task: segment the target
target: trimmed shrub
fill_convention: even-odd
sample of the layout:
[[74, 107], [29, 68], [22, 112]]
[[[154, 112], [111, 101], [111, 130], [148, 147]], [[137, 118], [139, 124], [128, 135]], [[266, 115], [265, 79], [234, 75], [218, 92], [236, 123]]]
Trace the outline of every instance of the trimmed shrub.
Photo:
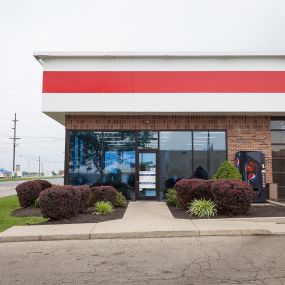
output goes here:
[[219, 214], [234, 215], [238, 215], [247, 213], [251, 206], [251, 204], [255, 195], [251, 185], [246, 182], [237, 180], [213, 180], [211, 184], [211, 189], [215, 204], [216, 204], [217, 208]]
[[40, 183], [40, 184], [42, 188], [42, 190], [44, 190], [48, 188], [52, 187], [52, 183], [48, 182], [50, 181], [38, 179], [37, 180], [33, 180], [33, 182], [37, 182]]
[[36, 181], [27, 181], [16, 186], [16, 190], [20, 206], [23, 208], [28, 208], [26, 207], [34, 206], [35, 201], [39, 196], [40, 192], [42, 191], [42, 187], [40, 183]]
[[188, 213], [191, 215], [192, 215], [196, 216], [200, 218], [210, 218], [215, 216], [216, 214], [217, 216], [217, 211], [215, 203], [211, 200], [202, 199], [196, 200], [196, 199], [190, 204], [189, 209], [187, 212]]
[[117, 191], [114, 187], [110, 186], [96, 186], [98, 187], [94, 187], [90, 188], [91, 193], [90, 194], [90, 205], [92, 206], [98, 201], [109, 201], [114, 207], [116, 203], [116, 197]]
[[80, 207], [79, 212], [83, 213], [87, 213], [86, 212], [90, 204], [90, 189], [88, 185], [84, 185], [80, 186], [74, 186], [75, 190], [79, 191], [81, 192], [80, 203]]
[[35, 202], [35, 201], [39, 196], [40, 192], [52, 186], [52, 184], [45, 180], [35, 180], [31, 181], [28, 181], [20, 184], [16, 186], [16, 190], [19, 201], [20, 206], [23, 208], [34, 206]]
[[96, 182], [89, 187], [91, 188], [101, 186], [110, 186], [114, 187], [117, 191], [122, 193], [128, 201], [129, 200], [131, 199], [131, 189], [129, 185], [125, 183], [117, 182], [119, 183], [113, 183], [103, 184]]
[[68, 218], [78, 213], [80, 209], [81, 197], [81, 192], [75, 187], [65, 185], [67, 186], [54, 186], [45, 190], [40, 193], [40, 198], [41, 210], [43, 217], [57, 220], [61, 219]]
[[97, 215], [102, 214], [102, 215], [111, 214], [113, 210], [113, 205], [108, 201], [97, 201], [95, 204], [95, 212]]
[[242, 180], [242, 176], [238, 170], [237, 168], [227, 161], [224, 161], [220, 166], [216, 173], [213, 177], [215, 179], [229, 179], [238, 180]]
[[166, 203], [171, 206], [173, 206], [177, 208], [179, 207], [179, 203], [177, 199], [176, 192], [176, 190], [174, 189], [168, 189], [165, 195], [166, 197]]
[[115, 206], [118, 207], [126, 207], [127, 203], [126, 198], [121, 192], [117, 192], [116, 195], [116, 202]]
[[180, 206], [186, 209], [194, 199], [203, 199], [201, 198], [209, 199], [213, 200], [213, 197], [211, 193], [211, 181], [209, 180], [195, 179], [180, 179], [175, 185], [176, 194], [178, 202]]

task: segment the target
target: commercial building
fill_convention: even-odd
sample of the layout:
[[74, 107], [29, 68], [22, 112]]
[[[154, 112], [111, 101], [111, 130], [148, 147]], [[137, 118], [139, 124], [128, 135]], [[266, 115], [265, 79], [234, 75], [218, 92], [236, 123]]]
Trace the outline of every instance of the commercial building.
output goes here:
[[43, 66], [43, 100], [42, 111], [66, 127], [66, 142], [65, 183], [74, 184], [110, 184], [128, 188], [132, 199], [161, 199], [166, 188], [172, 186], [177, 179], [195, 177], [199, 171], [210, 177], [215, 173], [221, 162], [227, 159], [233, 163], [236, 151], [257, 150], [265, 154], [266, 183], [278, 182], [280, 199], [285, 196], [285, 54], [265, 54], [241, 53], [237, 54], [223, 53], [159, 53], [35, 52], [34, 56]]

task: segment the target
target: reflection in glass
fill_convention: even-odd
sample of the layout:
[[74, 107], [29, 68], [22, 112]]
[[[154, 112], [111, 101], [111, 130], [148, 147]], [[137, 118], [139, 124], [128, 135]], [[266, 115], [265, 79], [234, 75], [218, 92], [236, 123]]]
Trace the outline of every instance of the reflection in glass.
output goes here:
[[[112, 185], [121, 192], [128, 198], [134, 198], [136, 155], [135, 156], [136, 136], [137, 138], [138, 148], [158, 149], [158, 132], [154, 131], [148, 131], [132, 132], [128, 131], [114, 132], [76, 131], [70, 131], [69, 160], [69, 169], [68, 176], [70, 184], [75, 185], [87, 184], [106, 185]], [[159, 183], [162, 197], [163, 191], [174, 186], [175, 182], [181, 178], [190, 178], [194, 176], [201, 178], [212, 177], [222, 161], [226, 160], [226, 137], [225, 132], [217, 132], [199, 131], [195, 132], [187, 131], [162, 131], [160, 134], [160, 155], [159, 159], [160, 165], [160, 176]], [[137, 164], [141, 171], [149, 171], [146, 169], [156, 168], [156, 154], [145, 152], [138, 156], [142, 163], [138, 161]], [[276, 145], [272, 147], [273, 155], [273, 172], [277, 169], [285, 170], [282, 158], [285, 158], [285, 147], [281, 145]], [[156, 187], [151, 190], [146, 190], [140, 191], [140, 195], [145, 197], [154, 195]], [[154, 179], [149, 177], [141, 179]]]
[[194, 160], [193, 162], [194, 178], [207, 179], [209, 178], [208, 170], [209, 170], [208, 152], [209, 148], [209, 141], [208, 132], [193, 132], [193, 156]]
[[272, 141], [272, 143], [279, 144], [285, 144], [285, 131], [271, 131]]
[[116, 189], [120, 190], [122, 188], [125, 195], [129, 198], [134, 195], [135, 177], [135, 134], [132, 132], [103, 132], [103, 152], [104, 168], [103, 183], [107, 185], [113, 185]]
[[282, 120], [274, 121], [271, 121], [271, 126], [272, 132], [271, 130], [272, 144], [273, 142], [272, 149], [272, 166], [273, 182], [278, 184], [278, 199], [284, 201], [285, 199], [285, 121], [280, 121]]
[[271, 121], [271, 130], [285, 130], [285, 121], [276, 120], [278, 121], [273, 120], [275, 121]]
[[273, 175], [274, 179], [274, 183], [277, 183], [278, 185], [278, 199], [283, 200], [285, 199], [285, 173], [274, 173]]
[[272, 145], [272, 157], [275, 158], [285, 158], [285, 145]]
[[163, 196], [163, 192], [170, 188], [173, 188], [177, 180], [183, 178], [190, 178], [192, 175], [192, 132], [180, 131], [174, 132], [176, 131], [171, 132], [160, 132], [160, 190], [162, 191], [161, 196]]
[[226, 160], [227, 156], [226, 151], [226, 139], [225, 132], [211, 131], [209, 132], [193, 132], [193, 143], [194, 173], [194, 177], [197, 178], [207, 179], [212, 177], [216, 172], [222, 162]]
[[137, 136], [138, 138], [138, 148], [141, 149], [157, 149], [158, 147], [158, 132], [154, 131], [140, 131]]
[[226, 153], [226, 143], [225, 132], [209, 132], [209, 166], [208, 171], [209, 177], [212, 177], [216, 172], [219, 167], [223, 161], [225, 161], [227, 156]]
[[101, 179], [102, 159], [101, 161], [102, 137], [102, 132], [78, 131], [71, 131], [70, 134], [69, 157], [69, 184], [74, 185], [80, 185], [87, 184], [100, 183]]

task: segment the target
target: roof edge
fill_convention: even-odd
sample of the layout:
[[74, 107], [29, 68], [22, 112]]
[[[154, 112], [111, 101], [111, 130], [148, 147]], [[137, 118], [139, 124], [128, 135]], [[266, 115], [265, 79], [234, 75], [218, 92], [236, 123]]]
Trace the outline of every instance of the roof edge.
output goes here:
[[264, 52], [242, 51], [230, 51], [232, 52], [226, 51], [189, 51], [34, 51], [33, 55], [38, 61], [44, 58], [53, 57], [115, 57], [285, 57], [285, 52]]

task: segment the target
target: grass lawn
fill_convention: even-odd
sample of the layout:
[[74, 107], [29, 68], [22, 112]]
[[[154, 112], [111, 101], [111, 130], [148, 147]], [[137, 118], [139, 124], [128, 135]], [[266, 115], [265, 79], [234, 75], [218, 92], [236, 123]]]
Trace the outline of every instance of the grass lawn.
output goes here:
[[25, 225], [41, 223], [41, 222], [46, 221], [46, 219], [39, 217], [13, 217], [9, 214], [13, 211], [19, 208], [20, 208], [17, 196], [15, 195], [16, 196], [12, 196], [4, 197], [0, 198], [0, 232], [2, 232], [11, 227], [17, 225]]
[[22, 181], [29, 180], [44, 179], [48, 179], [63, 178], [63, 176], [50, 176], [46, 177], [40, 176], [36, 176], [34, 177], [29, 177], [13, 178], [1, 178], [0, 180], [0, 184], [1, 182], [5, 182]]

